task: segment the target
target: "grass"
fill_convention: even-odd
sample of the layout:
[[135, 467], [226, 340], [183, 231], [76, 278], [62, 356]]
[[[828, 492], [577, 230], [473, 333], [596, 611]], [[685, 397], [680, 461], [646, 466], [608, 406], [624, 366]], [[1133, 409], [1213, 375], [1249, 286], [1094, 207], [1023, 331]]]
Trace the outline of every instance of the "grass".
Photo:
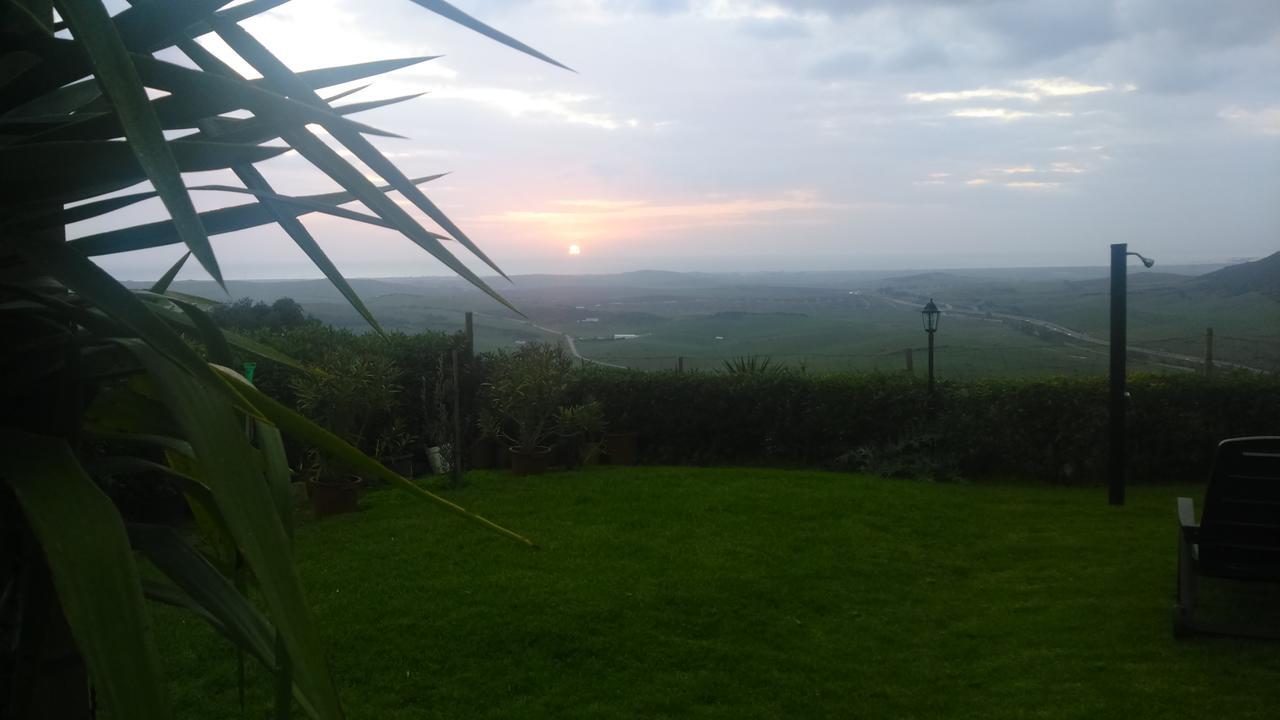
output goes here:
[[[1125, 508], [1108, 507], [1103, 489], [927, 484], [804, 471], [662, 468], [602, 468], [526, 479], [476, 472], [453, 500], [539, 540], [541, 551], [526, 550], [389, 490], [369, 493], [360, 514], [304, 523], [297, 533], [297, 557], [352, 718], [923, 718], [1274, 717], [1280, 702], [1280, 644], [1219, 638], [1171, 639], [1170, 598], [1174, 580], [1174, 496], [1203, 494], [1196, 488], [1135, 488]], [[194, 618], [159, 608], [157, 628], [182, 718], [227, 717], [236, 713], [235, 661], [229, 649]], [[262, 717], [269, 690], [260, 670], [253, 674], [247, 717]]]

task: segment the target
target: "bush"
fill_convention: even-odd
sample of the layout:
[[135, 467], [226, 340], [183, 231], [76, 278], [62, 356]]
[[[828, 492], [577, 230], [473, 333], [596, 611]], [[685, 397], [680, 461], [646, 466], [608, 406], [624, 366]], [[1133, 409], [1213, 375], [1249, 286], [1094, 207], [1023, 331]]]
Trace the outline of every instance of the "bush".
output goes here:
[[[571, 371], [562, 357], [548, 378], [569, 383], [566, 394], [553, 407], [601, 402], [610, 430], [640, 432], [645, 463], [694, 465], [765, 464], [825, 467], [941, 480], [998, 476], [1066, 484], [1096, 484], [1104, 481], [1108, 446], [1107, 381], [1103, 378], [998, 379], [939, 383], [931, 422], [925, 382], [905, 374], [839, 374], [814, 376], [755, 363], [755, 371], [700, 373], [622, 371], [597, 367]], [[1132, 482], [1200, 481], [1207, 477], [1215, 444], [1225, 437], [1280, 433], [1280, 379], [1270, 375], [1221, 374], [1211, 379], [1187, 375], [1138, 375], [1130, 378], [1129, 447]], [[417, 438], [431, 438], [439, 430], [437, 367], [449, 368], [448, 351], [459, 339], [440, 333], [360, 335], [315, 324], [252, 333], [311, 366], [339, 348], [358, 355], [383, 357], [391, 364], [392, 384], [400, 388], [388, 412]], [[515, 355], [482, 355], [461, 367], [464, 414], [470, 416], [480, 384], [505, 376]], [[259, 364], [259, 383], [287, 402], [298, 402], [283, 368]], [[462, 423], [471, 434], [477, 425], [467, 416]]]
[[[628, 428], [641, 432], [645, 462], [665, 464], [797, 464], [936, 478], [1005, 476], [1068, 484], [1096, 484], [1104, 481], [1107, 453], [1107, 384], [1105, 378], [1010, 379], [939, 383], [932, 422], [928, 422], [926, 384], [907, 375], [852, 374], [812, 377], [792, 372], [757, 374], [652, 373], [595, 369], [579, 373], [571, 389], [571, 399], [600, 399], [611, 419], [626, 416]], [[1228, 374], [1209, 379], [1193, 375], [1146, 375], [1130, 378], [1129, 467], [1132, 482], [1198, 481], [1207, 478], [1215, 444], [1225, 437], [1280, 433], [1280, 379], [1262, 375]]]

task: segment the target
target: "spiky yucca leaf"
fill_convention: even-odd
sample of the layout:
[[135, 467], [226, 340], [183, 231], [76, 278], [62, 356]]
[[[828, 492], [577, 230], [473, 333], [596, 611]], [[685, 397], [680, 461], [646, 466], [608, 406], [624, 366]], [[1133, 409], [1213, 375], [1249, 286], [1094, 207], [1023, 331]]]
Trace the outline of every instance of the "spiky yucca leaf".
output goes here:
[[[275, 676], [274, 717], [287, 718], [295, 707], [314, 718], [341, 718], [342, 710], [291, 558], [287, 466], [280, 432], [291, 433], [349, 466], [398, 485], [431, 504], [530, 546], [533, 542], [413, 485], [290, 409], [268, 398], [225, 367], [237, 350], [297, 365], [274, 349], [217, 328], [205, 313], [207, 301], [171, 291], [172, 282], [192, 255], [220, 283], [223, 277], [209, 235], [270, 224], [279, 225], [372, 325], [377, 323], [298, 218], [312, 211], [394, 229], [505, 305], [505, 300], [441, 245], [451, 239], [498, 269], [415, 185], [436, 177], [409, 179], [363, 136], [382, 133], [347, 117], [414, 96], [332, 106], [350, 90], [321, 101], [314, 90], [394, 70], [429, 58], [408, 58], [294, 73], [236, 23], [283, 4], [283, 0], [254, 0], [227, 8], [228, 0], [130, 0], [132, 6], [111, 17], [101, 0], [0, 0], [0, 167], [0, 302], [10, 334], [3, 349], [0, 414], [0, 482], [8, 485], [43, 552], [26, 557], [23, 573], [49, 574], [102, 706], [110, 717], [167, 717], [168, 704], [153, 641], [148, 634], [144, 596], [190, 609]], [[101, 477], [121, 475], [180, 489], [207, 541], [207, 556], [170, 531], [121, 522], [119, 512], [95, 485]], [[148, 290], [131, 292], [88, 259], [90, 255], [182, 243], [188, 251]], [[338, 192], [299, 197], [277, 192], [260, 163], [294, 149], [342, 187]], [[151, 198], [160, 198], [170, 218], [65, 241], [66, 225], [101, 218]], [[211, 31], [228, 38], [239, 53], [267, 70], [262, 79], [245, 80], [193, 41]], [[444, 3], [424, 2], [422, 6], [535, 57], [555, 62]], [[388, 182], [380, 188], [305, 127], [320, 123]], [[253, 203], [197, 213], [188, 192], [203, 189], [251, 195]], [[245, 187], [186, 186], [181, 173], [230, 168]], [[383, 193], [397, 189], [438, 223], [447, 235], [426, 229]], [[151, 56], [172, 47], [185, 52], [202, 69], [194, 70]], [[0, 621], [25, 633], [47, 618], [21, 613]], [[243, 579], [253, 577], [261, 611], [244, 596]], [[0, 697], [0, 707], [26, 712], [25, 699]], [[138, 572], [138, 558], [146, 558], [164, 579]], [[214, 366], [187, 343], [197, 337]], [[145, 180], [152, 188], [113, 195]], [[0, 614], [26, 607], [18, 602], [0, 605]], [[373, 214], [341, 207], [358, 200]], [[180, 140], [165, 131], [196, 130]], [[66, 24], [51, 22], [55, 4]], [[222, 116], [241, 108], [251, 117]], [[262, 146], [281, 138], [287, 147]]]

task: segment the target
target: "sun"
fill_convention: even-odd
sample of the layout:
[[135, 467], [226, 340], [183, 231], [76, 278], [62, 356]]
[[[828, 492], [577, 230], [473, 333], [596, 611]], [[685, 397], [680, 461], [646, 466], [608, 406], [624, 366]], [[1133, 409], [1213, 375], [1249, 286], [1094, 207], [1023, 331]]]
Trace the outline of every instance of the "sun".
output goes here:
[[568, 248], [568, 254], [575, 256], [581, 254], [581, 247], [577, 244], [571, 244]]

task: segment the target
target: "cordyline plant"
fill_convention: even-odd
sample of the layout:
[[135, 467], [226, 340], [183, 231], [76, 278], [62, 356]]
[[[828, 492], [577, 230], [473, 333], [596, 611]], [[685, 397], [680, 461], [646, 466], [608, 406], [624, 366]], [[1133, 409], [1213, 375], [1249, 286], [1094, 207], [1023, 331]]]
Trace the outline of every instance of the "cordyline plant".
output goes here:
[[[233, 349], [298, 366], [280, 353], [214, 327], [204, 301], [168, 290], [183, 261], [192, 256], [220, 285], [224, 279], [208, 236], [272, 223], [282, 228], [376, 330], [374, 319], [298, 218], [313, 211], [394, 229], [500, 302], [506, 302], [443, 246], [449, 238], [502, 273], [416, 186], [428, 178], [410, 179], [385, 158], [365, 136], [387, 134], [350, 119], [353, 113], [405, 99], [337, 105], [318, 91], [428, 59], [410, 58], [294, 73], [238, 23], [287, 1], [135, 0], [113, 17], [99, 0], [0, 0], [0, 393], [0, 718], [89, 717], [95, 707], [111, 718], [170, 718], [172, 714], [148, 617], [148, 599], [190, 609], [276, 677], [275, 717], [288, 717], [296, 706], [314, 718], [341, 718], [342, 711], [293, 562], [289, 540], [289, 480], [280, 433], [290, 433], [366, 477], [377, 477], [520, 542], [530, 542], [407, 482], [318, 425], [264, 395], [230, 369]], [[211, 548], [231, 547], [230, 557], [203, 551], [169, 528], [130, 522], [102, 489], [110, 478], [123, 476], [182, 492]], [[182, 244], [189, 252], [148, 290], [131, 291], [93, 264], [94, 256]], [[291, 148], [341, 187], [337, 192], [295, 198], [277, 193], [256, 165]], [[64, 227], [158, 196], [170, 218], [67, 241]], [[412, 0], [429, 10], [542, 60], [555, 62], [440, 0]], [[248, 81], [194, 40], [213, 33], [263, 77]], [[189, 195], [190, 191], [238, 193], [249, 202], [198, 214]], [[183, 172], [231, 169], [242, 186], [186, 187]], [[384, 193], [394, 189], [436, 223], [439, 233], [426, 229]], [[199, 69], [158, 59], [155, 53], [174, 47]], [[346, 159], [349, 152], [386, 182], [378, 187]], [[319, 139], [313, 127], [322, 126], [344, 152]], [[208, 361], [183, 339], [199, 338]], [[120, 193], [145, 181], [149, 189]]]

